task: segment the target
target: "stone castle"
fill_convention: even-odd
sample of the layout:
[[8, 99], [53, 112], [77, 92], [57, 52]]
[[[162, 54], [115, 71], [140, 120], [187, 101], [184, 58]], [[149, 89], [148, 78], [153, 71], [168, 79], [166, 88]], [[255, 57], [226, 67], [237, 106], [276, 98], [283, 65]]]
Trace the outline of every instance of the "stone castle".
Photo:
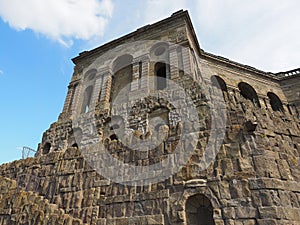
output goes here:
[[44, 134], [35, 157], [0, 165], [0, 225], [22, 224], [26, 225], [49, 224], [73, 225], [78, 224], [107, 225], [148, 224], [159, 225], [300, 225], [300, 69], [277, 73], [266, 72], [208, 53], [201, 49], [187, 11], [182, 10], [161, 21], [144, 27], [95, 49], [81, 53], [73, 60], [75, 67], [63, 109], [58, 119]]

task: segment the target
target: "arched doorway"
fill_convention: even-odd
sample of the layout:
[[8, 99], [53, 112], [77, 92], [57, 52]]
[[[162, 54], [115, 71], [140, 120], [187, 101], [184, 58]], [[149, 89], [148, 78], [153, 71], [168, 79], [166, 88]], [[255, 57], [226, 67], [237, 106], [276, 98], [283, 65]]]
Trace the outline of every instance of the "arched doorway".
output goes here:
[[213, 218], [213, 209], [210, 200], [205, 196], [201, 194], [197, 194], [187, 199], [186, 206], [186, 224], [189, 225], [215, 225]]

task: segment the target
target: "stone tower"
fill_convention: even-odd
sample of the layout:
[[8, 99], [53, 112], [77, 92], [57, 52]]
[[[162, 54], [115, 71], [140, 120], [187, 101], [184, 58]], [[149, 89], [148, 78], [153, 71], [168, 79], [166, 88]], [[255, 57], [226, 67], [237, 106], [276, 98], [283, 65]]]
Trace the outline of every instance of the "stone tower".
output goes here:
[[83, 52], [73, 59], [75, 66], [63, 109], [58, 119], [44, 134], [35, 157], [0, 165], [0, 224], [74, 224], [121, 225], [125, 224], [188, 225], [223, 225], [300, 224], [300, 157], [300, 69], [277, 73], [266, 72], [208, 53], [201, 49], [187, 11], [178, 11], [162, 21], [142, 27], [131, 33], [90, 51]]

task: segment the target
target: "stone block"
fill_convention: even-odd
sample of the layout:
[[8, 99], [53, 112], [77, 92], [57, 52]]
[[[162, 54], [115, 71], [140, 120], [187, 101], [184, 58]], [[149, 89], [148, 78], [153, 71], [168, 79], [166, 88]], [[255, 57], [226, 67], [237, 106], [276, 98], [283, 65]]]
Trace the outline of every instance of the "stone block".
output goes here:
[[254, 158], [253, 158], [256, 170], [258, 176], [264, 177], [279, 178], [280, 178], [280, 176], [277, 165], [275, 159], [266, 157], [264, 156], [254, 156]]
[[223, 213], [223, 217], [227, 219], [235, 219], [236, 216], [235, 209], [234, 207], [226, 207], [222, 209]]
[[248, 220], [243, 220], [243, 225], [256, 225], [256, 223], [257, 225], [256, 220], [252, 219]]
[[241, 219], [257, 218], [257, 209], [253, 207], [238, 207], [235, 209], [236, 213], [236, 218]]
[[257, 221], [258, 225], [278, 225], [277, 220], [273, 219], [257, 219]]
[[258, 208], [260, 217], [264, 219], [265, 217], [265, 219], [269, 218], [280, 219], [284, 219], [285, 217], [284, 213], [283, 208], [274, 206], [269, 206], [271, 207], [260, 207]]

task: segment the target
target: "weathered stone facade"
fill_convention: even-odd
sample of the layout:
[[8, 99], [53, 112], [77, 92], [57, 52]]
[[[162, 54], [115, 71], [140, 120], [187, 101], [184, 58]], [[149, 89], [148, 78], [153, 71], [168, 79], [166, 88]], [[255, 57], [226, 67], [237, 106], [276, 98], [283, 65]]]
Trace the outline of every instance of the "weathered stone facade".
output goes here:
[[[0, 165], [0, 224], [72, 224], [123, 225], [127, 224], [184, 225], [200, 224], [233, 225], [259, 225], [300, 224], [300, 136], [299, 105], [300, 77], [299, 70], [276, 74], [264, 72], [205, 52], [200, 48], [187, 12], [180, 11], [157, 23], [143, 27], [134, 32], [88, 52], [84, 52], [74, 59], [75, 67], [63, 110], [58, 119], [45, 133], [35, 157]], [[165, 179], [148, 183], [117, 183], [103, 175], [102, 171], [117, 169], [100, 160], [102, 152], [84, 148], [94, 142], [100, 142], [114, 158], [125, 164], [145, 167], [155, 165], [148, 173], [154, 174], [167, 167], [171, 170], [179, 163], [181, 155], [174, 157], [177, 147], [183, 150], [192, 144], [193, 151], [183, 167], [166, 174]], [[193, 117], [182, 108], [190, 104], [178, 90], [165, 91], [172, 82], [156, 79], [160, 76], [174, 82], [184, 89], [197, 109], [197, 128]], [[220, 145], [210, 155], [205, 154], [212, 132]], [[118, 130], [132, 132], [123, 139]], [[118, 171], [125, 181], [129, 171]], [[155, 122], [159, 117], [158, 127], [151, 127], [150, 121]], [[145, 151], [133, 151], [128, 145], [143, 149]], [[196, 132], [197, 138], [191, 140], [186, 137]], [[166, 95], [173, 100], [172, 104], [164, 99]], [[117, 97], [122, 104], [113, 105]], [[119, 119], [118, 115], [126, 115], [126, 120]], [[225, 127], [224, 134], [220, 135], [220, 127]], [[129, 49], [125, 44], [135, 42]], [[151, 148], [152, 143], [159, 143]], [[182, 115], [188, 117], [186, 122]], [[142, 42], [144, 40], [159, 40]]]

